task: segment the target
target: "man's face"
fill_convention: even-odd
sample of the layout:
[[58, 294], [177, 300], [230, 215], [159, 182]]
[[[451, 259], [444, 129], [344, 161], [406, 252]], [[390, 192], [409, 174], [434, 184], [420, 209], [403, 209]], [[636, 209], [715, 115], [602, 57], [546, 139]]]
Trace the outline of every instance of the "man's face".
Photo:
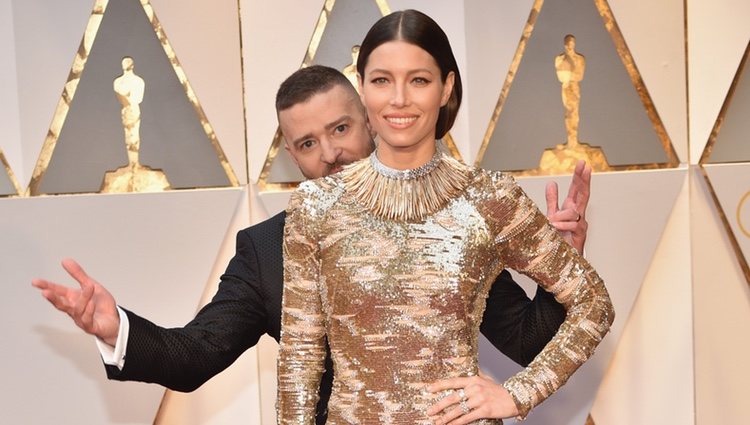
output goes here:
[[340, 171], [341, 167], [368, 156], [374, 148], [371, 133], [357, 96], [339, 85], [337, 85], [326, 92], [316, 94], [306, 102], [300, 103], [278, 113], [279, 124], [286, 143], [285, 147], [306, 178], [311, 179], [322, 177]]

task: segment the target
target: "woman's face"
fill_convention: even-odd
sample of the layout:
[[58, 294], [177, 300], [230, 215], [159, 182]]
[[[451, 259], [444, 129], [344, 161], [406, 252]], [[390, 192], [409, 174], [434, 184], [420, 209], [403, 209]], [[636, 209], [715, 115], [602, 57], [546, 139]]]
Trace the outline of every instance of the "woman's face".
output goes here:
[[388, 147], [398, 149], [419, 147], [428, 144], [434, 144], [436, 124], [440, 107], [447, 103], [453, 87], [454, 76], [451, 71], [444, 82], [440, 79], [441, 72], [435, 60], [428, 52], [417, 46], [403, 41], [390, 41], [379, 46], [371, 52], [360, 81], [360, 92], [371, 125], [378, 136]]

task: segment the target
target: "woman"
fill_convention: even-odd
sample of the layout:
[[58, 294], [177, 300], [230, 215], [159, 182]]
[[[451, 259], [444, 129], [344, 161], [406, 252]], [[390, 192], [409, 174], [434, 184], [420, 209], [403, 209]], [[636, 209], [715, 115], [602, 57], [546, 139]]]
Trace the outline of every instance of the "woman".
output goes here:
[[[285, 232], [285, 276], [277, 406], [280, 423], [312, 423], [327, 338], [334, 362], [335, 382], [329, 405], [328, 423], [440, 423], [456, 419], [456, 423], [501, 423], [496, 418], [527, 415], [531, 408], [553, 393], [590, 355], [608, 330], [614, 315], [607, 291], [598, 275], [557, 233], [509, 175], [472, 168], [438, 152], [436, 141], [451, 129], [461, 100], [461, 78], [447, 38], [436, 23], [420, 12], [409, 10], [385, 16], [372, 27], [362, 44], [357, 66], [362, 97], [370, 123], [377, 133], [378, 149], [368, 159], [352, 164], [336, 175], [303, 183], [290, 201]], [[527, 273], [567, 308], [567, 317], [556, 337], [527, 368], [488, 393], [473, 386], [432, 393], [426, 384], [443, 378], [475, 376], [478, 372], [477, 351], [478, 332], [489, 286], [505, 266]]]

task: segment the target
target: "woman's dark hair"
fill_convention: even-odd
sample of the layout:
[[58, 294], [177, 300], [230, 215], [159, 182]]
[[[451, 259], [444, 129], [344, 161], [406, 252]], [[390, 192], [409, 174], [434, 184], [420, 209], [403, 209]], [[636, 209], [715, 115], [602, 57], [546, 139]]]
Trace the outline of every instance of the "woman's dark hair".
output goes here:
[[451, 128], [455, 120], [461, 102], [462, 92], [462, 85], [459, 70], [448, 39], [445, 33], [435, 21], [423, 13], [415, 10], [405, 10], [392, 13], [378, 20], [369, 31], [362, 42], [357, 62], [357, 71], [364, 78], [364, 71], [370, 55], [376, 48], [387, 42], [401, 40], [417, 46], [428, 52], [435, 60], [440, 70], [443, 83], [452, 70], [455, 76], [453, 89], [449, 99], [445, 106], [441, 107], [436, 125], [436, 138], [442, 138]]

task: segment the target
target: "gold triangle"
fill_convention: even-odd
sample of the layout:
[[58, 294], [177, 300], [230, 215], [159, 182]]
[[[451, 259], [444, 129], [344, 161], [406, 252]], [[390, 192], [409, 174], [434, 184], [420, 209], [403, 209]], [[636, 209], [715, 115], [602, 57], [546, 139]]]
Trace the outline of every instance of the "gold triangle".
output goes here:
[[[291, 168], [290, 160], [283, 148], [284, 139], [278, 127], [268, 152], [258, 180], [258, 185], [261, 192], [290, 190], [296, 187], [302, 179], [301, 174], [295, 172], [294, 175], [285, 176], [280, 182], [272, 176], [273, 165], [285, 161], [284, 168]], [[326, 0], [323, 7], [301, 65], [302, 68], [315, 64], [316, 56], [325, 33], [332, 14], [336, 5], [336, 0]], [[457, 159], [461, 160], [461, 156], [452, 136], [448, 133], [443, 139], [446, 150]], [[382, 16], [389, 15], [391, 11], [386, 0], [373, 0]]]
[[0, 169], [4, 169], [8, 179], [10, 183], [13, 187], [15, 189], [15, 193], [4, 193], [0, 192], [0, 197], [6, 197], [19, 196], [23, 195], [22, 190], [12, 170], [3, 153], [2, 149], [0, 149], [0, 165], [3, 165]]
[[[740, 81], [742, 78], [750, 53], [750, 41], [748, 44], [738, 67], [737, 71], [731, 84], [727, 95], [715, 123], [710, 134], [709, 139], [699, 161], [699, 165], [708, 164], [716, 144], [719, 133], [725, 121], [726, 116]], [[747, 83], [750, 87], [750, 77]]]
[[[43, 194], [40, 190], [40, 185], [47, 171], [61, 133], [65, 123], [92, 49], [110, 0], [96, 0], [89, 19], [81, 42], [77, 52], [42, 148], [31, 177], [28, 193], [33, 196]], [[216, 135], [204, 112], [192, 87], [161, 25], [154, 12], [149, 0], [125, 0], [137, 2], [142, 8], [159, 41], [164, 52], [176, 76], [183, 88], [186, 96], [198, 118], [203, 131], [210, 142], [213, 150], [228, 181], [231, 186], [239, 186], [239, 182], [220, 145]]]
[[[619, 171], [624, 170], [674, 168], [679, 165], [679, 160], [669, 137], [652, 101], [610, 8], [606, 0], [593, 0], [605, 27], [612, 39], [618, 54], [623, 63], [632, 84], [638, 94], [667, 158], [667, 162], [643, 164], [607, 166], [605, 171]], [[497, 124], [524, 55], [528, 43], [534, 29], [545, 0], [535, 0], [502, 88], [495, 108], [476, 159], [476, 165], [481, 165], [483, 161]], [[516, 175], [545, 175], [558, 173], [538, 168], [536, 169], [524, 169], [504, 170]], [[600, 151], [599, 156], [604, 157]]]

